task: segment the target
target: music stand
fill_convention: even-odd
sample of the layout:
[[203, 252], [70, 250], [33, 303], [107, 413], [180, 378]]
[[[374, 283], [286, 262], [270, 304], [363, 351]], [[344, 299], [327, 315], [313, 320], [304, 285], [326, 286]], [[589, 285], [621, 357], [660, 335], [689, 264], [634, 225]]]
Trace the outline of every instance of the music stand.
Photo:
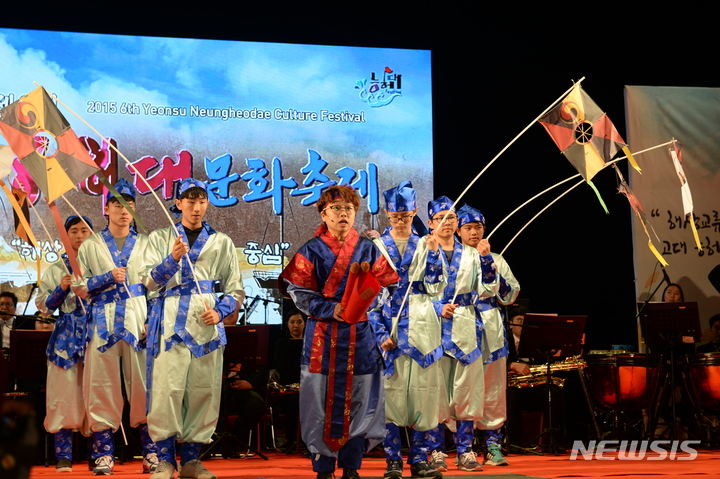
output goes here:
[[523, 332], [518, 351], [518, 357], [537, 357], [538, 353], [544, 356], [550, 351], [552, 357], [557, 351], [561, 351], [559, 358], [565, 358], [579, 354], [582, 347], [581, 343], [587, 316], [562, 316], [527, 313], [523, 323]]
[[[226, 326], [225, 329], [227, 340], [227, 344], [224, 351], [224, 361], [227, 363], [241, 363], [243, 370], [254, 370], [259, 360], [262, 361], [258, 354], [258, 342], [259, 336], [257, 328], [245, 326]], [[201, 454], [200, 458], [203, 459], [214, 449], [227, 441], [234, 441], [242, 448], [246, 448], [268, 462], [269, 458], [242, 439], [235, 436], [232, 431], [226, 430], [219, 434], [218, 438]], [[227, 397], [221, 399], [221, 409], [227, 409]], [[226, 410], [220, 412], [227, 418], [228, 414]], [[223, 457], [226, 458], [227, 453], [223, 450]]]
[[549, 442], [547, 449], [555, 455], [559, 455], [555, 439], [558, 430], [553, 424], [551, 387], [552, 383], [550, 361], [552, 357], [564, 358], [579, 354], [582, 347], [582, 338], [587, 316], [562, 316], [533, 314], [527, 313], [524, 320], [522, 337], [519, 346], [518, 357], [532, 357], [545, 356], [547, 368], [546, 375], [546, 384], [548, 396], [548, 426], [536, 439], [548, 434]]
[[669, 345], [671, 402], [673, 422], [673, 426], [671, 430], [671, 440], [675, 440], [677, 419], [676, 414], [676, 403], [674, 391], [676, 386], [675, 375], [675, 350], [677, 344], [693, 344], [701, 340], [701, 329], [697, 302], [683, 302], [679, 303], [663, 302], [649, 302], [640, 315], [641, 327], [644, 332], [647, 345]]
[[640, 316], [641, 326], [646, 333], [646, 344], [676, 344], [680, 338], [680, 342], [700, 342], [702, 334], [699, 317], [698, 306], [696, 302], [683, 302], [679, 303], [661, 302], [649, 302], [645, 307]]

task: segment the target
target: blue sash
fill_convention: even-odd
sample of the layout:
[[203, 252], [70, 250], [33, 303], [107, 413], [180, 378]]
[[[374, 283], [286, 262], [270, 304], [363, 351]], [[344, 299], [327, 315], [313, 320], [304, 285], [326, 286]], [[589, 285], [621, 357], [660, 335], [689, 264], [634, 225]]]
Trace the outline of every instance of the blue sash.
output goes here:
[[[477, 294], [473, 294], [473, 301], [477, 316], [480, 317], [482, 312], [491, 310], [499, 307], [496, 297], [482, 298]], [[489, 357], [485, 360], [485, 364], [488, 364], [508, 355], [509, 353], [507, 338], [505, 338], [504, 345], [503, 347], [495, 351], [491, 351]]]
[[[82, 299], [75, 295], [75, 310], [66, 313], [60, 309], [60, 315], [54, 326], [46, 351], [46, 356], [50, 362], [66, 370], [72, 367], [84, 358], [84, 348], [87, 318], [81, 303]], [[63, 291], [58, 285], [52, 296], [63, 296], [64, 300], [70, 291]], [[62, 254], [61, 259], [65, 264], [69, 273], [72, 274], [72, 269], [67, 254]], [[65, 352], [68, 358], [57, 355], [56, 350]], [[60, 288], [61, 292], [56, 291]]]
[[[92, 318], [97, 326], [99, 337], [108, 342], [104, 345], [97, 348], [100, 352], [104, 352], [121, 340], [125, 341], [135, 349], [140, 351], [145, 347], [144, 342], [139, 341], [131, 332], [126, 329], [124, 324], [126, 313], [127, 299], [145, 295], [145, 286], [139, 283], [137, 284], [127, 285], [127, 291], [123, 284], [117, 284], [105, 290], [93, 297], [92, 304]], [[114, 238], [107, 227], [100, 233], [111, 254], [115, 267], [126, 267], [137, 240], [137, 232], [131, 227], [121, 252], [118, 248]], [[112, 334], [108, 331], [104, 305], [115, 302], [115, 310]], [[91, 327], [88, 332], [92, 334]]]
[[[469, 365], [481, 356], [482, 334], [482, 323], [476, 313], [476, 325], [477, 343], [476, 348], [468, 353], [464, 353], [456, 343], [452, 339], [453, 318], [441, 318], [443, 326], [443, 332], [442, 343], [445, 351], [450, 351], [455, 358], [464, 365]], [[457, 286], [457, 279], [463, 252], [463, 246], [455, 237], [455, 241], [452, 258], [448, 267], [448, 283], [443, 293], [442, 304], [449, 304], [453, 299]], [[458, 294], [454, 301], [459, 307], [464, 306], [474, 306], [473, 293], [469, 292], [470, 293]], [[443, 253], [443, 261], [447, 260]]]
[[[420, 238], [414, 234], [409, 237], [407, 246], [401, 259], [395, 242], [390, 233], [388, 231], [380, 237], [401, 279], [392, 299], [383, 305], [383, 316], [388, 319], [388, 324], [391, 325], [393, 317], [399, 315], [398, 311], [409, 287], [411, 294], [426, 294], [424, 281], [415, 281], [409, 283], [409, 272]], [[390, 378], [394, 373], [394, 360], [403, 354], [407, 354], [417, 362], [421, 367], [426, 368], [442, 356], [442, 350], [441, 346], [427, 354], [423, 354], [418, 348], [409, 342], [409, 310], [410, 300], [409, 294], [398, 320], [398, 347], [388, 352], [385, 356], [385, 376]]]
[[[149, 314], [148, 351], [152, 357], [158, 357], [160, 339], [164, 333], [162, 322], [164, 311], [165, 299], [170, 296], [179, 296], [178, 308], [173, 335], [165, 341], [164, 350], [168, 350], [181, 343], [185, 344], [195, 357], [200, 357], [217, 349], [227, 343], [224, 325], [221, 320], [217, 325], [218, 334], [216, 338], [204, 344], [199, 344], [186, 328], [189, 311], [191, 294], [214, 294], [214, 280], [201, 280], [196, 282], [200, 285], [199, 291], [186, 256], [183, 256], [180, 263], [182, 284], [173, 287], [169, 289], [162, 289]], [[190, 260], [195, 264], [204, 246], [215, 231], [207, 223], [203, 222], [204, 226], [189, 251]], [[181, 223], [177, 223], [176, 227], [184, 242], [189, 243], [185, 229]]]

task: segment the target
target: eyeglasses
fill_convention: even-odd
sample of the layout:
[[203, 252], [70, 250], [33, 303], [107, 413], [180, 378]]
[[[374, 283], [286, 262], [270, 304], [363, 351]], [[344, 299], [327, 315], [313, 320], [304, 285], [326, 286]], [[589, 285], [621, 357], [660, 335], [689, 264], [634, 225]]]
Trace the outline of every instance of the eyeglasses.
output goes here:
[[[445, 218], [445, 222], [452, 223], [452, 222], [456, 222], [459, 218], [455, 215], [447, 215]], [[438, 222], [443, 220], [443, 216], [442, 215], [437, 217], [432, 218], [432, 221], [434, 221]]]
[[322, 211], [331, 210], [333, 213], [338, 214], [344, 213], [349, 214], [355, 211], [355, 207], [353, 206], [346, 206], [332, 205], [327, 207]]
[[389, 216], [388, 215], [388, 219], [390, 223], [402, 223], [411, 222], [414, 216], [412, 215], [406, 215], [404, 216], [395, 217]]

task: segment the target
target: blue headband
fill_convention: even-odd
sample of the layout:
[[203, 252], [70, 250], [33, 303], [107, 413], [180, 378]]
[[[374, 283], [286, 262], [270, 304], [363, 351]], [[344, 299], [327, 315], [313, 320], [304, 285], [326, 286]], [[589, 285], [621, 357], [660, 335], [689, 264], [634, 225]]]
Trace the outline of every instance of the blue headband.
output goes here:
[[386, 210], [389, 212], [399, 212], [412, 211], [416, 209], [416, 190], [412, 186], [411, 182], [406, 180], [401, 182], [398, 186], [390, 189], [383, 193], [386, 204]]
[[454, 210], [453, 205], [453, 201], [445, 196], [441, 196], [436, 199], [428, 202], [428, 215], [429, 219], [432, 219], [434, 215], [441, 211]]
[[192, 188], [197, 187], [207, 192], [207, 186], [205, 182], [191, 178], [187, 178], [182, 180], [177, 189], [176, 195], [176, 199], [180, 199], [183, 193]]
[[465, 204], [457, 210], [458, 222], [458, 228], [462, 227], [465, 224], [474, 222], [478, 222], [485, 226], [485, 219], [482, 213], [478, 210], [466, 204]]
[[[176, 199], [180, 199], [183, 194], [188, 190], [195, 187], [200, 188], [206, 192], [207, 192], [207, 186], [205, 182], [191, 178], [186, 178], [180, 182], [177, 188], [176, 195]], [[174, 203], [169, 209], [176, 217], [180, 217], [181, 212]]]
[[[136, 198], [136, 191], [134, 187], [127, 179], [121, 178], [113, 185], [119, 194], [123, 195], [123, 194], [131, 196], [134, 202]], [[107, 197], [106, 202], [115, 196], [111, 191]]]

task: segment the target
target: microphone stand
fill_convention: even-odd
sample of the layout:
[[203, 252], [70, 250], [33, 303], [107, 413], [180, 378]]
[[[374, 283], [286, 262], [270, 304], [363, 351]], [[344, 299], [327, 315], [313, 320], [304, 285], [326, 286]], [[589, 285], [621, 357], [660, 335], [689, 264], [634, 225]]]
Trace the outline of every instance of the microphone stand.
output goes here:
[[[503, 439], [511, 452], [521, 451], [525, 453], [530, 453], [542, 456], [544, 453], [533, 448], [529, 448], [510, 443], [509, 433], [509, 428], [508, 424], [511, 422], [510, 413], [509, 415], [510, 409], [508, 406], [506, 413], [506, 420], [504, 425], [506, 433], [503, 435]], [[504, 312], [505, 312], [503, 321], [506, 334], [506, 339], [509, 341], [514, 341], [514, 338], [507, 338], [512, 334], [509, 327], [510, 325], [509, 321], [508, 306], [503, 304]], [[510, 388], [506, 383], [506, 388], [510, 390]], [[508, 359], [508, 368], [509, 366], [509, 357]]]
[[34, 292], [38, 289], [38, 283], [36, 282], [32, 284], [30, 292], [28, 295], [24, 309], [22, 314], [25, 315], [27, 311], [27, 308], [29, 304]]
[[[660, 405], [657, 406], [657, 410], [654, 415], [651, 405], [651, 379], [650, 374], [646, 374], [646, 394], [648, 406], [647, 413], [647, 418], [648, 424], [645, 432], [645, 436], [648, 440], [652, 440], [655, 435], [655, 431], [650, 429], [656, 421], [654, 416], [659, 414]], [[664, 267], [660, 264], [663, 276], [663, 281], [660, 281], [651, 294], [647, 297], [638, 311], [635, 320], [637, 321], [649, 302], [653, 299], [655, 295], [665, 281], [666, 287], [672, 284]], [[646, 372], [650, 370], [650, 352], [649, 344], [645, 343]], [[643, 342], [648, 337], [647, 324], [646, 320], [642, 326]], [[672, 380], [674, 383], [674, 376]], [[674, 409], [673, 416], [674, 418]]]

